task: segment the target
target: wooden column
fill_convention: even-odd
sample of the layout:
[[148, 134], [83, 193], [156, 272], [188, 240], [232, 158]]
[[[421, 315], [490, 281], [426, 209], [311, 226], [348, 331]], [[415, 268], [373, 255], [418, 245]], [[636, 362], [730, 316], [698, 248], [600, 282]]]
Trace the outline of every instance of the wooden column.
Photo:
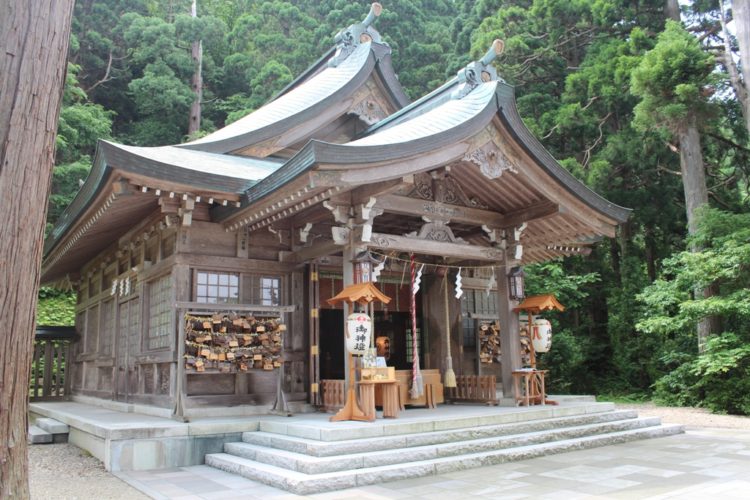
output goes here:
[[[173, 405], [173, 419], [183, 421], [184, 417], [186, 390], [187, 385], [184, 356], [185, 352], [185, 320], [183, 316], [184, 312], [175, 308], [174, 316], [176, 316], [176, 327], [171, 330], [177, 333], [172, 346], [176, 345], [175, 360], [170, 370], [170, 388]], [[192, 295], [190, 266], [178, 264], [173, 267], [172, 273], [173, 285], [173, 303], [190, 300]]]
[[500, 322], [501, 356], [502, 365], [501, 369], [503, 394], [503, 398], [513, 398], [513, 377], [512, 372], [522, 367], [520, 347], [520, 336], [518, 316], [512, 309], [518, 305], [516, 301], [510, 299], [507, 275], [511, 267], [507, 263], [507, 257], [503, 256], [502, 264], [498, 267], [497, 278], [498, 283], [497, 306]]
[[308, 298], [309, 320], [308, 330], [309, 332], [309, 377], [310, 383], [309, 400], [312, 405], [321, 405], [320, 394], [320, 357], [319, 355], [320, 317], [319, 273], [317, 264], [308, 264]]

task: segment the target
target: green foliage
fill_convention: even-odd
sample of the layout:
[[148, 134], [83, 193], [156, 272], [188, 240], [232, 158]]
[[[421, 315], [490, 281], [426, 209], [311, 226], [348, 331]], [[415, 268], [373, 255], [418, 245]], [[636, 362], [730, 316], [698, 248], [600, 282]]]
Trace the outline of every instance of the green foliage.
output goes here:
[[83, 156], [77, 161], [69, 164], [59, 165], [54, 168], [48, 210], [47, 219], [50, 223], [54, 223], [73, 200], [79, 189], [80, 183], [84, 181], [88, 175], [91, 165], [91, 159], [87, 156]]
[[75, 315], [76, 295], [72, 292], [65, 292], [46, 287], [42, 287], [39, 292], [36, 319], [36, 324], [46, 326], [73, 326], [75, 322]]
[[85, 93], [80, 87], [77, 77], [80, 67], [69, 63], [67, 72], [62, 105], [59, 120], [56, 140], [57, 156], [57, 163], [66, 163], [74, 161], [84, 155], [93, 155], [97, 140], [110, 138], [114, 113], [105, 109], [102, 105], [90, 103]]
[[581, 306], [589, 293], [589, 285], [596, 283], [600, 280], [599, 276], [595, 273], [575, 274], [566, 269], [561, 261], [557, 260], [532, 265], [525, 268], [525, 280], [527, 295], [548, 294], [554, 294], [559, 301], [569, 309], [575, 309]]
[[590, 340], [582, 336], [576, 336], [568, 330], [554, 331], [553, 336], [553, 341], [549, 352], [537, 355], [539, 369], [549, 369], [548, 384], [554, 388], [555, 393], [566, 394], [576, 393], [578, 388], [588, 386], [586, 365], [586, 355], [590, 349]]
[[632, 86], [634, 94], [643, 98], [635, 110], [635, 124], [644, 129], [656, 126], [665, 126], [673, 131], [681, 128], [689, 119], [706, 111], [707, 103], [702, 91], [710, 82], [710, 77], [715, 65], [714, 57], [702, 49], [697, 39], [689, 33], [678, 23], [669, 20], [655, 47], [645, 54], [640, 64], [632, 73]]
[[750, 415], [750, 343], [736, 334], [728, 332], [708, 340], [705, 353], [683, 364], [657, 381], [655, 385], [655, 399], [662, 403], [678, 406], [702, 406], [716, 412], [745, 415]]
[[[701, 212], [697, 234], [690, 240], [704, 249], [698, 252], [683, 251], [664, 261], [664, 277], [645, 289], [639, 298], [647, 307], [647, 313], [637, 326], [641, 332], [667, 336], [686, 335], [693, 330], [699, 320], [710, 315], [717, 315], [722, 318], [725, 325], [732, 326], [734, 331], [750, 338], [750, 328], [746, 327], [750, 312], [750, 236], [750, 214], [733, 214], [707, 209]], [[710, 284], [716, 284], [719, 293], [711, 298], [696, 296], [695, 291], [704, 288]]]
[[[672, 404], [689, 405], [702, 404], [715, 411], [750, 414], [750, 398], [745, 396], [750, 388], [750, 274], [750, 214], [733, 214], [711, 209], [701, 211], [697, 232], [691, 240], [703, 249], [698, 252], [682, 252], [665, 261], [663, 277], [645, 289], [639, 298], [646, 306], [643, 317], [637, 324], [639, 331], [663, 339], [672, 354], [661, 359], [671, 371], [655, 383], [656, 397]], [[695, 326], [699, 320], [709, 315], [718, 316], [726, 332], [708, 341], [705, 353], [695, 357], [697, 347], [693, 341]], [[695, 292], [713, 283], [718, 293], [708, 298]]]

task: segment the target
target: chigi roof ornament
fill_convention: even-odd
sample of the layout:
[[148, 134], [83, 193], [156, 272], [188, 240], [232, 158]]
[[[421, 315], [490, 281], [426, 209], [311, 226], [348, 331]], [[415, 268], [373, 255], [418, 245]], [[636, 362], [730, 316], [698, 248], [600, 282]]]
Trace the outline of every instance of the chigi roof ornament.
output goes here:
[[453, 99], [460, 99], [466, 96], [472, 90], [481, 83], [498, 80], [505, 81], [499, 78], [495, 69], [491, 64], [497, 56], [501, 55], [504, 49], [504, 42], [497, 38], [483, 57], [478, 61], [471, 62], [457, 73], [459, 85], [452, 95]]
[[365, 19], [360, 23], [356, 23], [340, 31], [334, 38], [337, 47], [334, 55], [328, 62], [328, 66], [332, 67], [336, 67], [352, 53], [359, 44], [373, 41], [382, 44], [380, 34], [371, 26], [382, 11], [382, 5], [376, 2], [371, 5], [370, 11]]

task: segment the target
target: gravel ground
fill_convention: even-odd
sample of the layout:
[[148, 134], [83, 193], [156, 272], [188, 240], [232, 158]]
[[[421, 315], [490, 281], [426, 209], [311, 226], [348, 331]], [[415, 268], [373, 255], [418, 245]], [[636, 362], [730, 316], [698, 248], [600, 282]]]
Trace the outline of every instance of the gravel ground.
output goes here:
[[102, 463], [88, 453], [70, 444], [50, 444], [29, 446], [30, 493], [32, 499], [87, 499], [145, 499], [149, 498], [105, 470]]
[[[146, 499], [149, 498], [104, 470], [101, 462], [84, 451], [70, 444], [55, 444], [29, 446], [30, 477], [31, 499]], [[658, 416], [665, 423], [681, 423], [689, 429], [716, 428], [750, 430], [750, 417], [744, 417], [725, 415], [715, 415], [703, 409], [662, 407], [649, 403], [640, 404], [617, 404], [618, 409], [636, 409], [641, 417]]]
[[716, 428], [750, 430], [750, 417], [712, 414], [707, 409], [693, 408], [669, 407], [657, 406], [652, 403], [628, 404], [622, 404], [616, 403], [617, 409], [636, 409], [640, 417], [661, 417], [663, 423], [675, 423], [685, 425], [687, 429], [700, 428]]

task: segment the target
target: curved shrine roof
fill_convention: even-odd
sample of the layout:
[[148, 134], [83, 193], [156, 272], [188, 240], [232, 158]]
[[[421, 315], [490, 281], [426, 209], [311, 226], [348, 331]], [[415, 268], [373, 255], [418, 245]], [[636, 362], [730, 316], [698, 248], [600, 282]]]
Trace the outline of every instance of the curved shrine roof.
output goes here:
[[112, 166], [158, 179], [171, 180], [179, 178], [181, 182], [208, 189], [240, 193], [278, 169], [285, 161], [278, 159], [258, 158], [221, 154], [185, 149], [173, 146], [147, 147], [128, 146], [105, 141], [101, 141], [100, 146], [105, 156], [105, 161]]
[[[136, 147], [101, 141], [92, 170], [78, 195], [58, 221], [45, 245], [45, 265], [54, 266], [60, 255], [49, 255], [61, 241], [64, 255], [100, 216], [93, 211], [105, 202], [99, 213], [119, 198], [105, 189], [113, 180], [111, 172], [144, 190], [157, 189], [161, 180], [185, 193], [226, 193], [223, 207], [217, 207], [211, 218], [223, 220], [230, 230], [248, 222], [247, 211], [263, 206], [265, 215], [282, 209], [288, 201], [323, 196], [323, 188], [302, 174], [316, 172], [326, 177], [335, 191], [399, 178], [462, 161], [490, 140], [477, 138], [484, 129], [504, 137], [494, 144], [516, 150], [532, 168], [531, 179], [547, 178], [547, 199], [563, 204], [556, 191], [567, 191], [568, 211], [588, 205], [607, 226], [625, 221], [631, 211], [610, 203], [576, 179], [555, 160], [529, 131], [517, 113], [513, 88], [497, 78], [487, 58], [469, 65], [440, 88], [366, 129], [359, 138], [341, 145], [312, 139], [288, 160], [233, 155], [228, 153], [271, 139], [305, 122], [310, 123], [333, 104], [350, 96], [367, 81], [375, 68], [389, 89], [392, 99], [402, 106], [406, 100], [394, 74], [390, 80], [382, 78], [382, 70], [391, 71], [388, 46], [370, 40], [352, 46], [339, 46], [325, 68], [319, 60], [274, 100], [247, 116], [207, 136], [180, 146]], [[469, 174], [474, 184], [493, 182], [476, 172]], [[609, 230], [591, 229], [577, 235], [606, 234]], [[243, 208], [232, 208], [225, 200], [240, 200]], [[496, 206], [503, 215], [508, 207]], [[297, 194], [286, 197], [286, 190]], [[75, 234], [63, 240], [75, 228]]]
[[219, 153], [228, 153], [274, 137], [313, 116], [330, 105], [332, 101], [337, 101], [354, 92], [369, 76], [376, 62], [375, 48], [385, 47], [372, 41], [358, 45], [352, 53], [336, 67], [328, 67], [252, 113], [200, 139], [176, 146], [180, 148], [201, 150]]
[[[441, 92], [433, 94], [433, 98], [417, 101], [403, 110], [397, 120], [392, 120], [384, 127], [373, 126], [369, 135], [345, 144], [335, 144], [312, 140], [282, 167], [257, 184], [249, 188], [246, 194], [247, 202], [251, 203], [267, 196], [301, 174], [325, 163], [325, 172], [337, 172], [343, 184], [364, 184], [386, 179], [374, 178], [372, 168], [358, 172], [360, 165], [393, 161], [431, 152], [468, 139], [487, 126], [496, 116], [506, 125], [514, 139], [528, 155], [563, 187], [594, 209], [619, 222], [627, 220], [630, 210], [611, 203], [587, 187], [561, 166], [528, 130], [517, 112], [513, 87], [503, 82], [493, 81], [478, 84], [462, 98], [448, 97], [451, 87], [441, 87]], [[416, 165], [413, 172], [406, 163], [398, 175], [408, 175], [422, 169], [424, 165]], [[471, 151], [463, 150], [456, 159]]]

